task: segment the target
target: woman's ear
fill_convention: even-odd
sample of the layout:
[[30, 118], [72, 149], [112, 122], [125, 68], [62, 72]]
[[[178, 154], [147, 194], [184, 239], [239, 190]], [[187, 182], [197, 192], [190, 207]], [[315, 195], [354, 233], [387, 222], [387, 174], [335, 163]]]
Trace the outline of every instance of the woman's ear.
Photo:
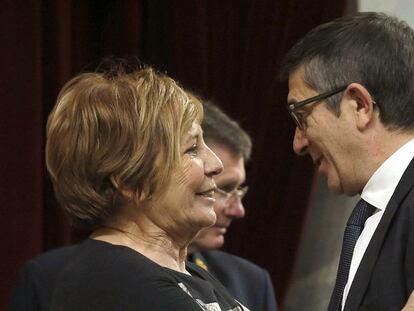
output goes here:
[[362, 85], [358, 83], [352, 83], [347, 87], [346, 91], [348, 98], [352, 100], [353, 104], [352, 107], [355, 118], [356, 125], [359, 130], [363, 130], [367, 128], [373, 121], [375, 117], [375, 112], [374, 107], [375, 103], [371, 95], [367, 89]]
[[135, 195], [133, 191], [127, 187], [123, 187], [121, 184], [120, 179], [118, 176], [111, 176], [110, 179], [113, 186], [121, 195], [129, 201], [134, 199]]
[[145, 200], [149, 198], [148, 192], [145, 188], [141, 191], [133, 190], [131, 187], [122, 185], [118, 176], [111, 176], [110, 180], [112, 184], [122, 196], [123, 198], [127, 199], [128, 202], [133, 201], [138, 204], [139, 203], [140, 204]]

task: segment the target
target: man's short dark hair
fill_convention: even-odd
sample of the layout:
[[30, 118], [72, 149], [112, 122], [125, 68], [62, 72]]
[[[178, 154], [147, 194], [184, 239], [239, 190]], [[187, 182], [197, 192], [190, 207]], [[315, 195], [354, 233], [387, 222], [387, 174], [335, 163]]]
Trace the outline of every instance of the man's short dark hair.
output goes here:
[[[362, 84], [369, 92], [378, 105], [382, 123], [390, 129], [414, 129], [414, 31], [404, 22], [382, 13], [364, 12], [351, 16], [343, 17], [316, 27], [292, 47], [284, 59], [280, 76], [284, 79], [291, 73], [300, 68], [304, 70], [304, 82], [317, 92], [325, 92], [354, 82]], [[340, 108], [339, 106], [341, 95], [339, 94], [327, 100], [329, 107], [339, 115]]]
[[251, 155], [252, 143], [248, 134], [241, 128], [237, 122], [233, 120], [227, 115], [217, 106], [210, 102], [206, 102], [204, 105], [204, 118], [202, 124], [205, 142], [209, 143], [213, 142], [219, 144], [227, 148], [236, 155], [241, 155], [245, 161], [249, 160]]

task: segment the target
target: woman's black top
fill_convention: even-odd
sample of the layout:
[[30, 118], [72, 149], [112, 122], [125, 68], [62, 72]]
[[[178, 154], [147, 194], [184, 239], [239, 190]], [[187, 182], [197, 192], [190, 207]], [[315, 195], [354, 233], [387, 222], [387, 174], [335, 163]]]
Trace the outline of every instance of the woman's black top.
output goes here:
[[60, 274], [52, 295], [51, 306], [51, 311], [114, 310], [143, 310], [154, 311], [177, 310], [181, 311], [194, 310], [220, 310], [224, 311], [235, 310], [246, 310], [228, 294], [224, 287], [213, 277], [205, 271], [190, 263], [186, 267], [191, 276], [159, 265], [137, 252], [127, 247], [115, 245], [101, 241], [89, 239], [82, 243], [70, 262]]

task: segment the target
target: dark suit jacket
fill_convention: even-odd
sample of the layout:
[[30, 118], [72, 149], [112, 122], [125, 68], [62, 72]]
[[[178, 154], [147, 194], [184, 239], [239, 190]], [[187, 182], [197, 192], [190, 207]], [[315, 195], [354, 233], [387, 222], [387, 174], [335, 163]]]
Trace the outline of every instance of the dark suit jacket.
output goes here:
[[344, 310], [349, 311], [360, 310], [391, 311], [396, 310], [401, 311], [414, 287], [414, 160], [412, 160], [402, 177], [391, 199], [364, 255], [351, 286], [347, 299]]
[[208, 251], [192, 254], [192, 261], [199, 264], [198, 260], [201, 260], [207, 267], [208, 271], [214, 275], [226, 288], [230, 293], [235, 298], [252, 311], [273, 311], [277, 310], [277, 306], [272, 283], [269, 275], [267, 271], [252, 263], [242, 258], [220, 251]]

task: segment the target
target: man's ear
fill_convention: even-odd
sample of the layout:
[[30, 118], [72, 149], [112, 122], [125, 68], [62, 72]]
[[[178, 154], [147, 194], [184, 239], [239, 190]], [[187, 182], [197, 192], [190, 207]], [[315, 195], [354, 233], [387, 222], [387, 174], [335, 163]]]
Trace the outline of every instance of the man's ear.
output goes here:
[[371, 95], [367, 89], [362, 85], [358, 83], [352, 83], [347, 87], [346, 92], [348, 98], [351, 99], [353, 104], [352, 107], [355, 118], [356, 125], [359, 130], [363, 130], [367, 128], [374, 120], [375, 116], [375, 112], [374, 107], [375, 103]]

